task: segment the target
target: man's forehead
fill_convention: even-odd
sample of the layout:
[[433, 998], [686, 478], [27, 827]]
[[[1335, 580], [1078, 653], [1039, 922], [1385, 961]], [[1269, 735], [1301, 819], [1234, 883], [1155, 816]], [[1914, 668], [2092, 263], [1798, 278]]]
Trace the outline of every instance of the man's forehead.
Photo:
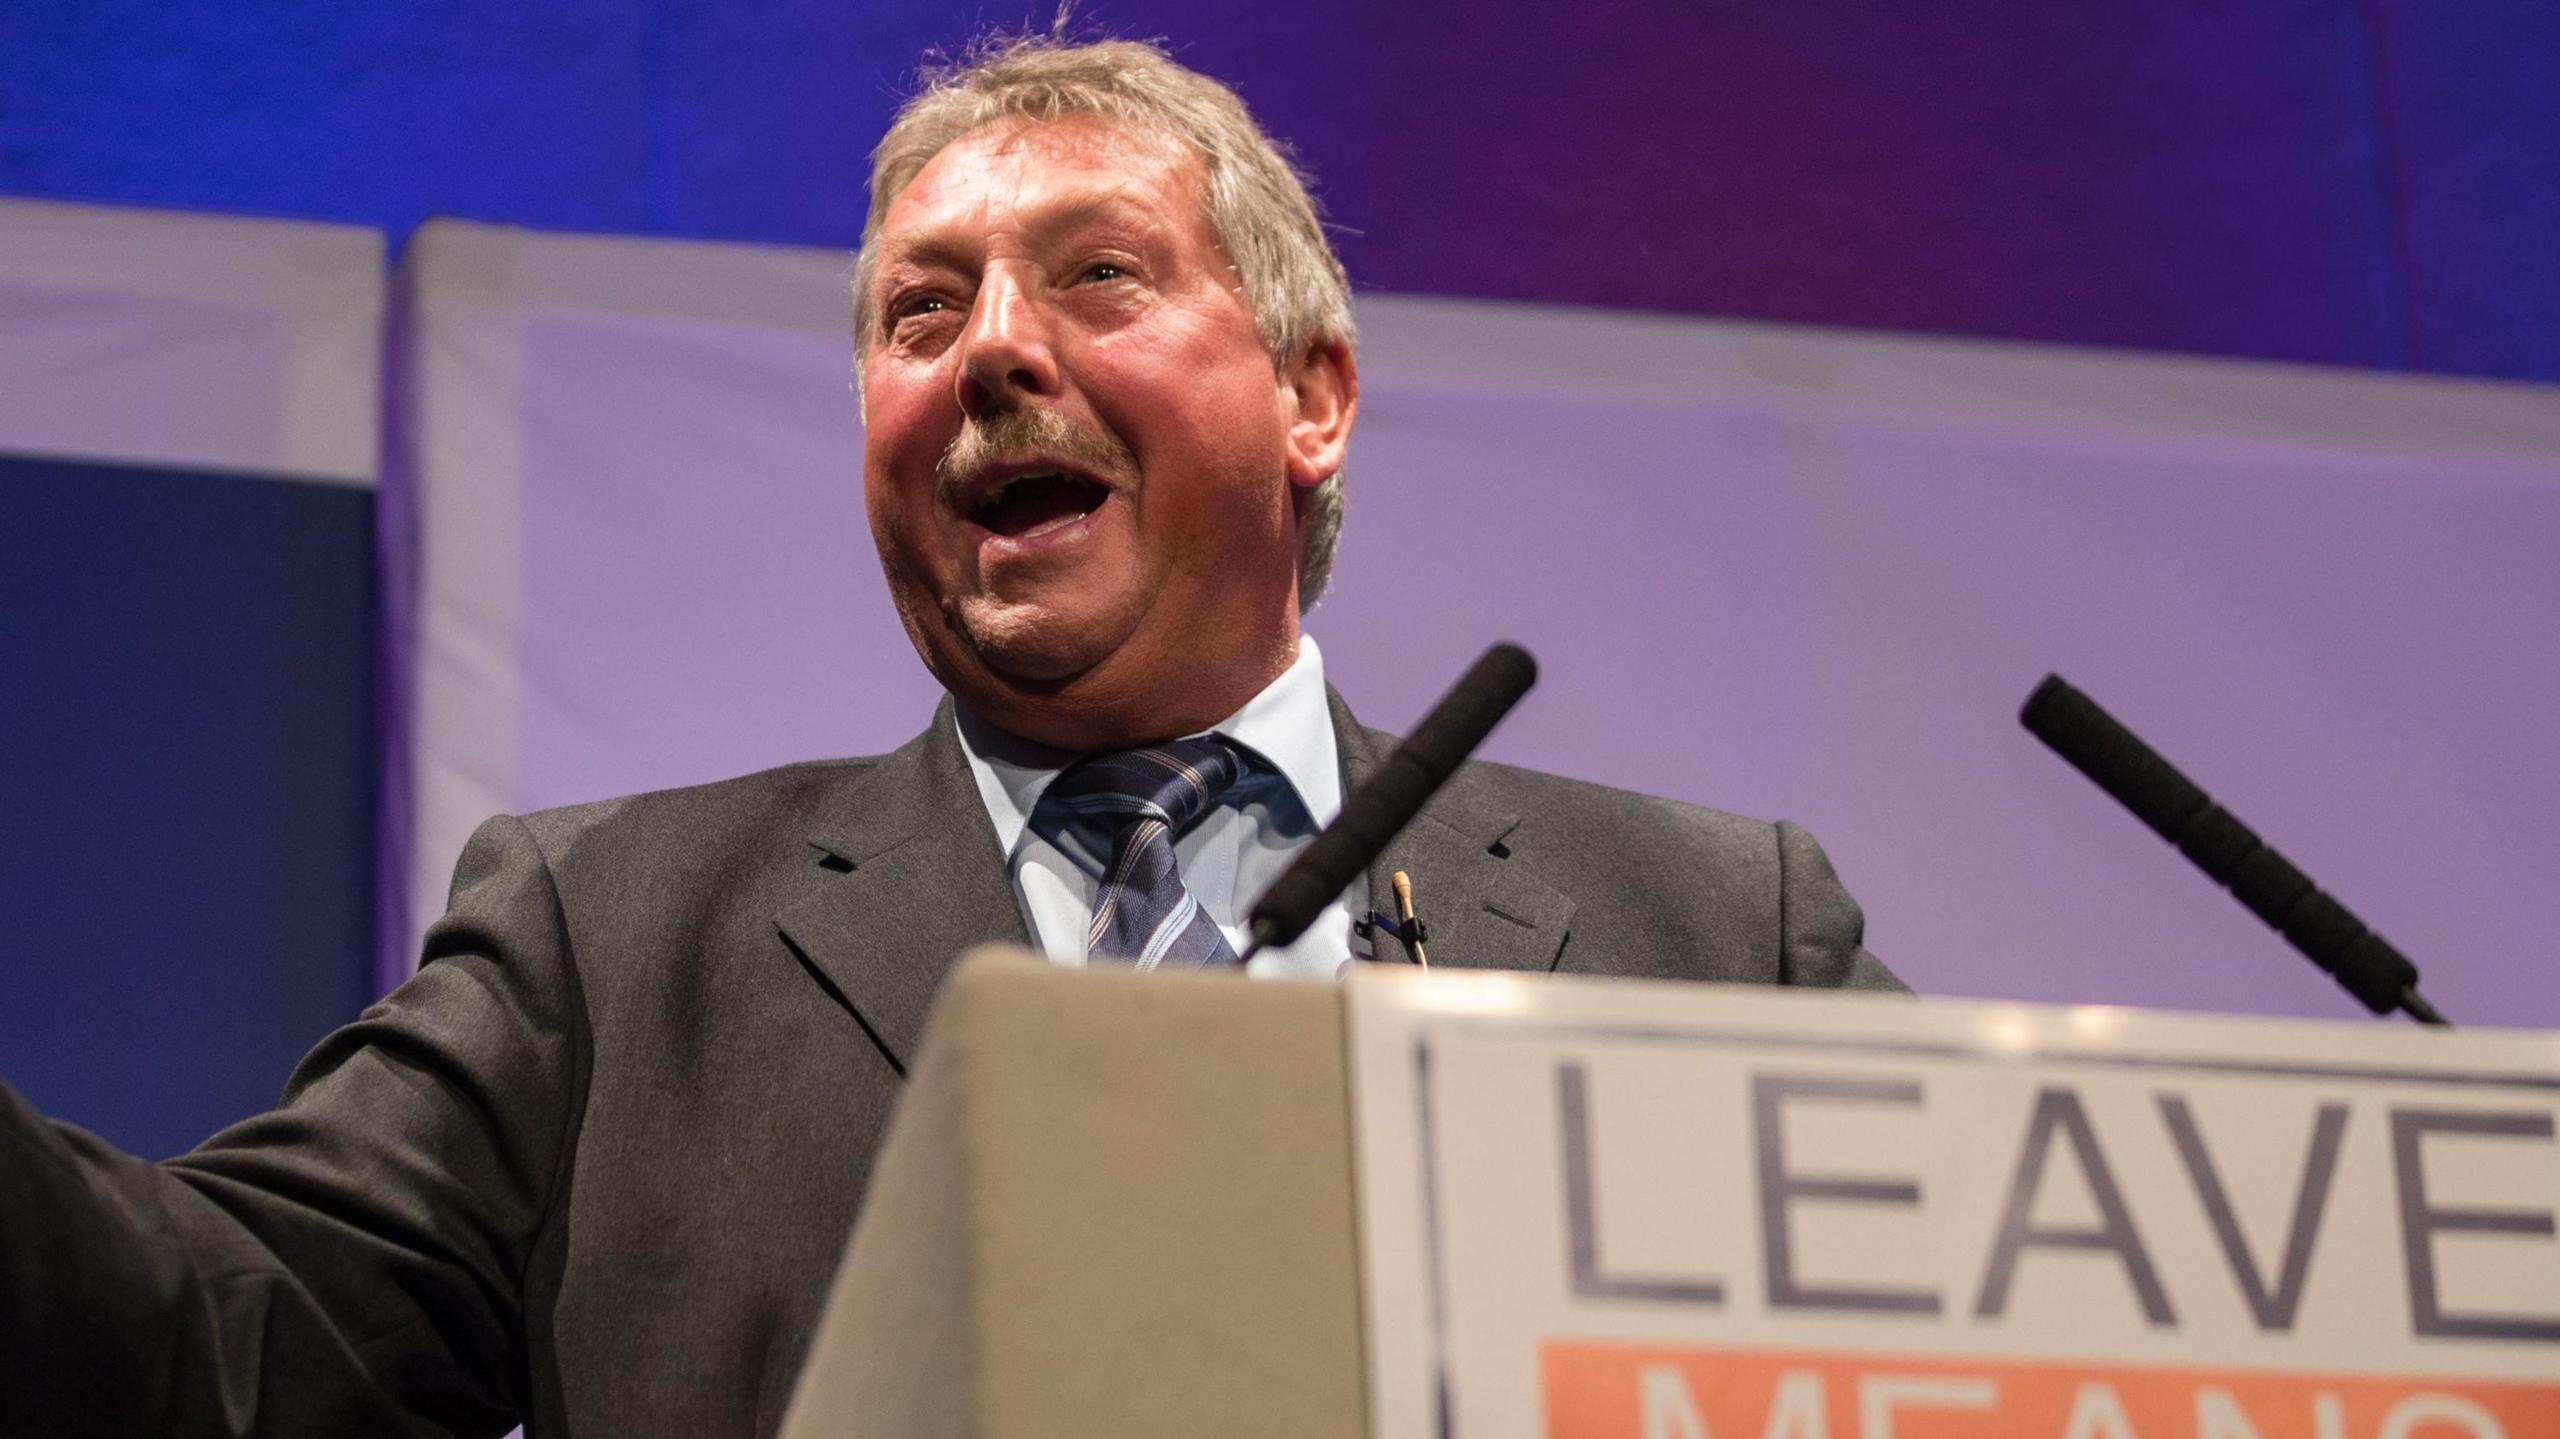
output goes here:
[[937, 152], [896, 195], [882, 221], [883, 252], [892, 255], [951, 237], [947, 233], [996, 223], [1042, 226], [1073, 223], [1112, 211], [1196, 205], [1204, 173], [1198, 157], [1185, 143], [1154, 129], [1107, 117], [1072, 116], [1051, 120], [1004, 120], [968, 132]]

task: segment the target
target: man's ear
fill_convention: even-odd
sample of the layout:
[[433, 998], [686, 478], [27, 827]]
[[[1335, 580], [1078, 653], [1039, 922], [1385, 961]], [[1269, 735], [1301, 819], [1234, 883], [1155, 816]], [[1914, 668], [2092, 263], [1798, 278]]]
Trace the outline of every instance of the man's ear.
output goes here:
[[1314, 340], [1281, 375], [1283, 400], [1290, 408], [1286, 471], [1292, 486], [1308, 490], [1341, 470], [1358, 406], [1357, 360], [1348, 344], [1340, 339]]

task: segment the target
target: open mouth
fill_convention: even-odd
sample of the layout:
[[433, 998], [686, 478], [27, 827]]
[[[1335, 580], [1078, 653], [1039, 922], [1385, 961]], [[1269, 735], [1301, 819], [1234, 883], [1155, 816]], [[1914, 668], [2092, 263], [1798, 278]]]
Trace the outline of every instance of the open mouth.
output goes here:
[[1110, 493], [1105, 486], [1076, 474], [1054, 471], [1030, 472], [1014, 476], [970, 508], [970, 521], [997, 535], [1020, 539], [1045, 533], [1091, 514], [1102, 505]]

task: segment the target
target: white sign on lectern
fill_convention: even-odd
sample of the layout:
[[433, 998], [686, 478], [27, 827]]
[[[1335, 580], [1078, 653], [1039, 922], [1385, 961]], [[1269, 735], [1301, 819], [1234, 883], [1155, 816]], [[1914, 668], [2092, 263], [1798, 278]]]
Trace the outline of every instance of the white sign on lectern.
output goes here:
[[2559, 1038], [2552, 1037], [1633, 983], [1557, 985], [1491, 974], [1427, 975], [1363, 967], [1349, 998], [1373, 1439], [2464, 1439], [2560, 1437]]

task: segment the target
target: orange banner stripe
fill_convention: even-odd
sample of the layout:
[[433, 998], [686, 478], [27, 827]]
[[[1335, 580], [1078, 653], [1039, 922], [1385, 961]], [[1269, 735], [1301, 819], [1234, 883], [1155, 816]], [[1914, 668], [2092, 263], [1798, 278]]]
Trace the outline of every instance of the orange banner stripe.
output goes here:
[[2395, 1377], [1875, 1354], [1648, 1347], [1554, 1340], [1541, 1351], [1547, 1439], [2029, 1439], [2525, 1439], [2560, 1437], [2560, 1385], [2447, 1378]]

